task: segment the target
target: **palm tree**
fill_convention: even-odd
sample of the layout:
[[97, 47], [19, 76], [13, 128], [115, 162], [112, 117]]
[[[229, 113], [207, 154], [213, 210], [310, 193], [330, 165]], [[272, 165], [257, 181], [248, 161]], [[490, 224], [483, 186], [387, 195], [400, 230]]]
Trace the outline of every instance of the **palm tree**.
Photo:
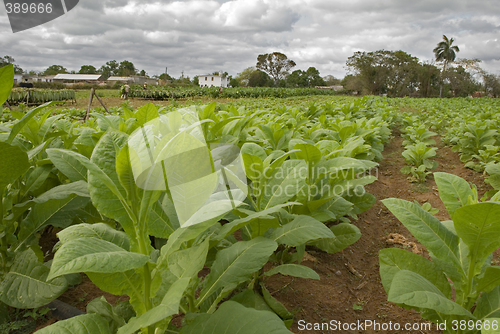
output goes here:
[[[452, 38], [448, 39], [446, 35], [443, 35], [443, 41], [439, 42], [437, 46], [433, 51], [437, 62], [443, 62], [442, 76], [446, 69], [448, 64], [454, 61], [456, 57], [456, 53], [460, 51], [458, 46], [452, 46], [454, 39]], [[441, 79], [440, 93], [440, 97], [442, 97], [442, 90], [443, 84]]]

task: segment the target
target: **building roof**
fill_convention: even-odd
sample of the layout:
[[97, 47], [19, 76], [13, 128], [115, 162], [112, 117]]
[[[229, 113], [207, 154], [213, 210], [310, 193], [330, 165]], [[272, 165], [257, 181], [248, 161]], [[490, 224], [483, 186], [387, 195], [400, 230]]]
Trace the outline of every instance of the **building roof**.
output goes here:
[[103, 76], [100, 74], [58, 74], [52, 79], [59, 80], [98, 80]]
[[106, 80], [111, 81], [129, 81], [134, 79], [131, 77], [115, 76], [111, 76]]

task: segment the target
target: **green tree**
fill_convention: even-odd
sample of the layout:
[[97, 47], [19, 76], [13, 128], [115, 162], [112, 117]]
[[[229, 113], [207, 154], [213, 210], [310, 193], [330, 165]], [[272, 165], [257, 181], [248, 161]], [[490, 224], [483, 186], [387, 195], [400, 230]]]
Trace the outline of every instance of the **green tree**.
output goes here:
[[324, 80], [320, 75], [320, 72], [314, 67], [309, 67], [305, 73], [308, 87], [323, 86], [327, 85], [326, 84]]
[[97, 70], [94, 66], [90, 65], [82, 65], [79, 71], [77, 72], [80, 74], [97, 74]]
[[15, 59], [12, 57], [7, 55], [3, 57], [0, 57], [0, 67], [3, 67], [7, 65], [12, 64], [14, 67], [14, 73], [17, 74], [23, 74], [24, 72], [20, 66], [16, 64], [15, 63]]
[[[452, 38], [448, 39], [446, 35], [443, 35], [443, 41], [439, 42], [437, 46], [433, 50], [435, 56], [436, 62], [443, 62], [443, 68], [441, 73], [444, 74], [449, 64], [454, 62], [456, 57], [456, 53], [460, 51], [458, 46], [452, 46], [454, 39]], [[440, 87], [440, 98], [442, 95], [443, 81]]]
[[118, 69], [119, 65], [117, 61], [116, 60], [113, 60], [109, 61], [99, 69], [99, 73], [103, 74], [104, 77], [107, 78], [111, 76], [115, 76], [118, 75]]
[[248, 85], [250, 78], [255, 71], [256, 73], [257, 69], [254, 67], [248, 67], [240, 73], [237, 74], [236, 79], [239, 83], [239, 85], [244, 87], [248, 86]]
[[339, 85], [341, 84], [341, 80], [336, 78], [332, 75], [328, 75], [322, 78], [324, 79], [326, 85], [328, 86], [332, 86]]
[[147, 76], [147, 72], [146, 74], [145, 70], [141, 70], [139, 73], [140, 76]]
[[257, 60], [256, 68], [266, 73], [274, 79], [274, 83], [277, 87], [280, 79], [284, 79], [288, 73], [288, 71], [296, 65], [294, 61], [287, 58], [285, 54], [278, 52], [273, 53], [258, 55]]
[[431, 97], [435, 96], [439, 93], [440, 79], [440, 71], [435, 65], [427, 63], [423, 63], [418, 66], [417, 74], [418, 78], [418, 92], [420, 97]]
[[129, 76], [134, 75], [138, 72], [137, 71], [133, 63], [129, 61], [125, 60], [123, 60], [119, 65], [117, 75], [122, 76]]
[[44, 72], [43, 70], [43, 75], [55, 75], [61, 73], [68, 73], [68, 70], [62, 66], [60, 65], [50, 65]]
[[486, 94], [490, 93], [495, 98], [500, 96], [500, 76], [495, 75], [490, 73], [484, 73], [483, 77], [485, 89]]
[[268, 74], [260, 70], [257, 70], [252, 73], [249, 79], [248, 84], [249, 87], [262, 87], [271, 86], [273, 85], [273, 81]]

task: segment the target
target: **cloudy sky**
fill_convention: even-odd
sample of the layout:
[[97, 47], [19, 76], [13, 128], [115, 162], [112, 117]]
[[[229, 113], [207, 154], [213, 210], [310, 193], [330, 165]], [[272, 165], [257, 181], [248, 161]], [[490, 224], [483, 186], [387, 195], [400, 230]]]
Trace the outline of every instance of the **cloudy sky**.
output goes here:
[[81, 65], [90, 64], [98, 68], [110, 60], [130, 60], [139, 70], [144, 69], [149, 75], [162, 74], [167, 66], [169, 75], [179, 77], [182, 73], [190, 77], [222, 70], [234, 76], [246, 68], [255, 65], [258, 54], [280, 51], [296, 62], [296, 69], [306, 70], [310, 66], [316, 67], [322, 76], [331, 75], [342, 78], [346, 73], [345, 65], [347, 58], [357, 51], [402, 50], [425, 61], [433, 61], [432, 51], [444, 34], [455, 39], [455, 44], [460, 47], [459, 58], [478, 58], [482, 60], [482, 68], [500, 76], [500, 8], [498, 0], [466, 1], [462, 0], [352, 0], [348, 1], [330, 0], [204, 0], [200, 1], [112, 0], [80, 0], [78, 5], [65, 15], [45, 24], [22, 32], [12, 33], [5, 8], [0, 5], [0, 56], [11, 55], [24, 70], [43, 70], [54, 63], [78, 71]]

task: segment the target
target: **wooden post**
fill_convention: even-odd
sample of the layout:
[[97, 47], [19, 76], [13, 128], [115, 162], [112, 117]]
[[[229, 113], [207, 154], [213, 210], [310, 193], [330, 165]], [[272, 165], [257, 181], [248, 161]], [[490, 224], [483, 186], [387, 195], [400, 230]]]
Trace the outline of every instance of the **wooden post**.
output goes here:
[[84, 121], [88, 120], [91, 106], [93, 101], [93, 97], [95, 96], [100, 103], [104, 108], [106, 111], [106, 112], [110, 114], [109, 110], [107, 108], [103, 102], [96, 93], [94, 88], [91, 88], [91, 91], [87, 111], [84, 117], [83, 121]]
[[103, 102], [95, 92], [94, 91], [95, 96], [104, 108], [108, 114], [109, 113], [110, 113], [106, 106], [105, 106]]
[[85, 115], [83, 120], [85, 121], [88, 120], [91, 106], [92, 104], [94, 93], [94, 89], [92, 86], [90, 94], [89, 102], [86, 114]]
[[4, 104], [9, 110], [13, 110], [12, 109], [8, 102], [6, 101], [5, 100]]

